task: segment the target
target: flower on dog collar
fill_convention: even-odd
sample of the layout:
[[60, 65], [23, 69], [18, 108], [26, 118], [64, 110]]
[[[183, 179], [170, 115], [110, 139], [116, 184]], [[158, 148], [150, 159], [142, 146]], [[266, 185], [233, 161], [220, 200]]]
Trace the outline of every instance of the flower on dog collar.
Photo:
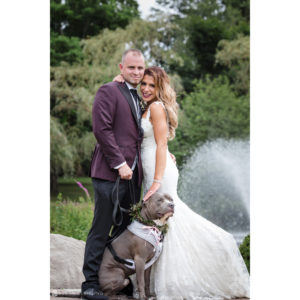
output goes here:
[[136, 220], [141, 223], [148, 226], [155, 227], [164, 235], [167, 233], [168, 228], [168, 224], [160, 225], [156, 224], [153, 220], [145, 220], [141, 215], [142, 206], [141, 202], [138, 203], [131, 206], [130, 211], [131, 221]]

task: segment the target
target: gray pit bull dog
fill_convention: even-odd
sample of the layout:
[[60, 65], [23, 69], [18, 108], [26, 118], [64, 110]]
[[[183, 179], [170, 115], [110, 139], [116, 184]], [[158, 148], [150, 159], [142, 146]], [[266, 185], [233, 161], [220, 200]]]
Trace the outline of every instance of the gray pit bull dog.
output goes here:
[[[167, 194], [154, 193], [146, 202], [143, 202], [139, 220], [134, 220], [121, 235], [114, 240], [111, 244], [113, 250], [110, 250], [106, 247], [99, 272], [99, 281], [101, 290], [108, 296], [116, 294], [129, 284], [129, 276], [136, 273], [137, 283], [139, 294], [139, 298], [143, 300], [147, 297], [151, 297], [149, 288], [150, 284], [150, 278], [151, 266], [161, 253], [163, 235], [160, 230], [162, 225], [165, 225], [168, 218], [174, 214], [174, 206], [173, 199]], [[115, 252], [116, 256], [126, 261], [125, 264], [117, 261], [111, 253]], [[155, 220], [157, 226], [149, 225], [151, 220]]]

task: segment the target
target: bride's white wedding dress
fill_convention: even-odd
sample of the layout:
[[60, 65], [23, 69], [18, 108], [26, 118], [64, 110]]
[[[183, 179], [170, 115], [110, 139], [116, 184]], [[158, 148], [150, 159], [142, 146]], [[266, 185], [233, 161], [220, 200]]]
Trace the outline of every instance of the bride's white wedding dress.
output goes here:
[[[159, 192], [170, 194], [174, 200], [175, 208], [175, 214], [168, 220], [169, 230], [165, 237], [161, 256], [152, 267], [151, 276], [151, 289], [155, 291], [158, 300], [167, 299], [223, 299], [239, 297], [249, 297], [249, 275], [236, 243], [232, 235], [194, 212], [177, 196], [178, 169], [168, 153], [166, 167]], [[148, 191], [153, 182], [155, 170], [156, 146], [152, 124], [149, 119], [151, 113], [149, 108], [146, 118], [142, 118], [142, 125], [144, 132], [144, 137], [142, 145], [142, 157], [144, 177], [144, 192]], [[161, 102], [155, 102], [150, 105], [161, 104]]]

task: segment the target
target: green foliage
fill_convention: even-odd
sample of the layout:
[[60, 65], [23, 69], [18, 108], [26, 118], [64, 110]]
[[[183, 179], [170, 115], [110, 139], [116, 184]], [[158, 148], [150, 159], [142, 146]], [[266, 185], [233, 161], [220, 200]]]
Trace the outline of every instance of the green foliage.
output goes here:
[[79, 38], [77, 37], [70, 37], [62, 35], [60, 35], [52, 31], [51, 32], [51, 46], [50, 53], [51, 65], [53, 66], [57, 66], [63, 61], [67, 62], [71, 64], [78, 63], [82, 60], [83, 56]]
[[167, 66], [171, 64], [182, 64], [182, 60], [179, 56], [168, 44], [171, 44], [172, 37], [168, 35], [168, 32], [172, 31], [175, 25], [166, 23], [164, 19], [153, 22], [135, 19], [125, 28], [119, 28], [113, 31], [106, 28], [101, 34], [90, 39], [83, 40], [84, 48], [84, 62], [92, 67], [103, 68], [103, 77], [106, 73], [106, 80], [110, 81], [119, 71], [118, 65], [120, 62], [122, 54], [127, 48], [136, 48], [141, 50], [145, 55], [146, 61], [152, 65]]
[[129, 215], [130, 213], [131, 220], [136, 220], [141, 223], [148, 226], [152, 227], [156, 227], [159, 231], [161, 231], [164, 236], [167, 233], [168, 229], [168, 224], [166, 223], [162, 225], [158, 225], [157, 223], [152, 220], [147, 220], [142, 217], [141, 212], [143, 206], [142, 201], [139, 201], [137, 204], [131, 205], [130, 211]]
[[190, 15], [181, 22], [185, 29], [186, 43], [178, 45], [178, 50], [184, 59], [184, 63], [182, 66], [173, 64], [171, 69], [179, 74], [183, 79], [183, 83], [186, 91], [190, 92], [193, 87], [193, 80], [196, 78], [201, 78], [205, 76], [205, 74], [219, 74], [222, 69], [220, 66], [215, 64], [215, 57], [217, 45], [221, 39], [226, 39], [228, 36], [223, 22], [214, 17], [206, 19], [199, 18], [199, 15]]
[[249, 35], [250, 28], [249, 15], [249, 0], [242, 0], [239, 2], [235, 0], [225, 0], [221, 1], [215, 0], [193, 0], [189, 1], [185, 0], [172, 1], [166, 0], [157, 0], [156, 2], [160, 4], [165, 8], [168, 7], [172, 9], [172, 13], [169, 20], [175, 27], [168, 33], [177, 38], [173, 41], [172, 46], [175, 51], [183, 59], [183, 64], [170, 64], [170, 71], [178, 73], [182, 78], [184, 87], [187, 92], [193, 91], [193, 79], [202, 79], [208, 74], [215, 76], [222, 74], [225, 66], [221, 64], [215, 64], [216, 49], [219, 42], [225, 39], [229, 40], [236, 39], [239, 34]]
[[198, 15], [202, 17], [206, 16], [211, 15], [217, 11], [220, 10], [221, 5], [220, 1], [212, 0], [178, 0], [174, 1], [166, 0], [156, 0], [157, 3], [165, 8], [167, 7], [172, 9], [173, 13], [178, 16], [187, 16], [195, 13], [196, 12], [200, 14]]
[[80, 39], [86, 38], [89, 36], [94, 36], [100, 33], [104, 28], [114, 29], [128, 25], [131, 20], [139, 17], [138, 6], [136, 0], [91, 0], [87, 1], [69, 0], [64, 1], [56, 0], [51, 0], [50, 4], [51, 14], [51, 66], [57, 66], [63, 61], [67, 62], [71, 64], [77, 63], [82, 60], [82, 51], [80, 43]]
[[249, 274], [250, 272], [250, 235], [247, 235], [244, 239], [242, 243], [239, 248], [239, 249], [247, 267]]
[[[68, 157], [72, 162], [76, 176], [87, 174], [89, 167], [89, 163], [93, 149], [95, 144], [95, 140], [92, 132], [91, 115], [93, 101], [96, 90], [95, 86], [96, 76], [94, 73], [98, 74], [97, 70], [92, 70], [83, 66], [76, 66], [72, 67], [67, 65], [63, 65], [51, 69], [51, 114], [59, 123], [63, 129], [68, 140], [74, 149], [72, 157]], [[64, 172], [60, 175], [71, 174], [68, 169], [63, 169]], [[54, 148], [50, 151], [54, 154], [60, 149]], [[57, 148], [62, 145], [57, 144]]]
[[179, 166], [181, 165], [186, 157], [194, 150], [199, 143], [218, 138], [245, 138], [249, 136], [250, 125], [249, 122], [249, 97], [245, 96], [238, 97], [234, 92], [227, 78], [223, 76], [211, 79], [208, 75], [204, 80], [200, 80], [195, 83], [194, 91], [186, 96], [181, 102], [182, 111], [179, 115], [179, 126], [176, 132], [176, 139], [170, 143], [170, 150], [177, 158]]
[[50, 227], [51, 233], [61, 234], [67, 236], [75, 238], [81, 240], [86, 241], [88, 233], [90, 229], [92, 223], [93, 215], [93, 204], [90, 202], [86, 202], [82, 199], [79, 199], [79, 203], [66, 201], [62, 201], [62, 195], [60, 195], [56, 203], [51, 203], [50, 210]]
[[230, 79], [237, 92], [245, 95], [249, 94], [250, 90], [250, 40], [249, 36], [243, 36], [239, 35], [237, 39], [231, 41], [227, 40], [221, 40], [218, 45], [218, 50], [216, 56], [216, 63], [225, 66], [227, 70], [226, 73]]
[[87, 1], [69, 0], [64, 1], [56, 0], [51, 0], [50, 4], [51, 14], [51, 30], [59, 34], [63, 34], [67, 36], [75, 36], [81, 38], [85, 38], [88, 36], [93, 36], [99, 34], [100, 31], [105, 28], [115, 29], [118, 27], [125, 27], [134, 18], [139, 17], [138, 4], [136, 0], [91, 0]]
[[222, 0], [223, 5], [226, 7], [224, 14], [225, 19], [227, 24], [231, 31], [237, 33], [247, 35], [251, 34], [250, 33], [250, 0]]
[[59, 123], [57, 119], [51, 116], [50, 125], [50, 137], [51, 145], [50, 143], [51, 161], [51, 172], [58, 176], [62, 173], [66, 172], [67, 173], [72, 174], [74, 167], [74, 147], [70, 143], [65, 133], [63, 126]]
[[155, 1], [165, 9], [170, 8], [175, 19], [185, 18], [192, 15], [197, 15], [203, 19], [208, 19], [215, 16], [224, 21], [228, 27], [235, 32], [239, 32], [245, 34], [249, 34], [250, 24], [250, 0], [178, 0], [174, 1], [166, 0], [157, 0]]

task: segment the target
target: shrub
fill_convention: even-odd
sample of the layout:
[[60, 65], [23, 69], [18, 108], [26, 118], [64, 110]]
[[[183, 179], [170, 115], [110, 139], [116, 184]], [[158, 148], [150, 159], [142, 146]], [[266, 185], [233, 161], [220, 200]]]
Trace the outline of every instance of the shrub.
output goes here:
[[51, 32], [51, 45], [50, 54], [51, 66], [56, 66], [60, 65], [61, 62], [64, 61], [70, 64], [74, 64], [79, 63], [82, 61], [83, 57], [82, 50], [80, 42], [80, 39], [77, 37], [69, 37], [64, 35], [60, 35], [52, 31]]
[[250, 234], [246, 236], [243, 241], [239, 248], [242, 256], [244, 260], [247, 267], [249, 274], [250, 272]]
[[195, 81], [196, 85], [194, 91], [184, 97], [181, 103], [181, 111], [179, 115], [179, 125], [176, 131], [176, 138], [169, 144], [169, 149], [176, 157], [178, 163], [180, 166], [196, 147], [207, 141], [214, 140], [218, 138], [231, 139], [241, 139], [249, 137], [250, 129], [250, 122], [249, 117], [250, 105], [248, 96], [237, 96], [229, 82], [228, 78], [224, 76], [220, 76], [216, 78], [212, 78], [208, 76], [204, 80]]

